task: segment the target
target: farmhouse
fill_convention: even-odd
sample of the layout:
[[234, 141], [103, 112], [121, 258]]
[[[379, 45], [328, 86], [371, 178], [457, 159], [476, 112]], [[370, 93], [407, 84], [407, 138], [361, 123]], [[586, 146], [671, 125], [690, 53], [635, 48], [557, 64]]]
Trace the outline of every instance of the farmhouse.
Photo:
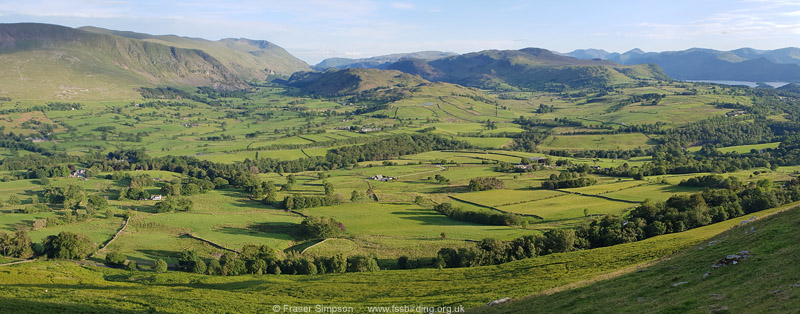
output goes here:
[[735, 111], [727, 112], [726, 115], [728, 117], [735, 117], [740, 115], [744, 115], [746, 112], [742, 110], [737, 110], [739, 111]]
[[69, 177], [76, 178], [85, 178], [86, 176], [86, 169], [79, 169], [72, 172], [71, 173]]
[[372, 177], [372, 180], [385, 182], [387, 181], [394, 180], [397, 178], [395, 177], [387, 177], [380, 174], [379, 174]]

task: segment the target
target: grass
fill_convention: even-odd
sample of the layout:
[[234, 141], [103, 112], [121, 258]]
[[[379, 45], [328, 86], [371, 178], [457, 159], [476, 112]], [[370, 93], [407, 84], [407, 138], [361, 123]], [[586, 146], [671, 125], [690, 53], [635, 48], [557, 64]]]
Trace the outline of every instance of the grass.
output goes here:
[[[800, 274], [796, 265], [796, 256], [800, 256], [799, 237], [795, 228], [800, 220], [800, 210], [794, 209], [730, 230], [712, 238], [717, 244], [710, 246], [705, 241], [698, 246], [690, 246], [678, 252], [669, 258], [639, 271], [573, 289], [521, 299], [506, 305], [475, 311], [485, 313], [527, 313], [532, 309], [541, 312], [604, 313], [636, 312], [663, 313], [749, 312], [794, 313], [800, 306]], [[745, 250], [752, 252], [752, 258], [735, 265], [728, 265], [712, 271], [712, 265], [724, 257]], [[713, 272], [706, 279], [702, 275], [709, 271]], [[673, 286], [681, 281], [686, 284]]]
[[[739, 224], [743, 217], [679, 233], [654, 237], [643, 241], [590, 250], [555, 254], [493, 266], [453, 269], [386, 270], [373, 273], [357, 273], [307, 276], [297, 275], [251, 275], [228, 277], [198, 275], [176, 272], [157, 274], [146, 272], [128, 272], [121, 270], [78, 265], [67, 261], [37, 262], [0, 268], [0, 281], [4, 287], [0, 291], [0, 310], [21, 313], [48, 311], [71, 313], [154, 311], [168, 313], [204, 311], [209, 312], [226, 311], [233, 308], [240, 312], [269, 312], [274, 304], [307, 305], [321, 304], [354, 307], [355, 312], [366, 312], [369, 305], [416, 304], [427, 306], [451, 306], [478, 307], [487, 302], [505, 297], [516, 298], [594, 279], [607, 274], [630, 269], [662, 258], [699, 243]], [[798, 204], [755, 213], [757, 218]], [[706, 268], [717, 259], [720, 252], [713, 253], [714, 258], [701, 263]], [[781, 248], [772, 245], [773, 251], [753, 251], [762, 256]], [[689, 298], [703, 298], [703, 293], [692, 296], [687, 292]], [[605, 306], [609, 310], [616, 310], [618, 306]], [[609, 294], [618, 299], [625, 296]], [[765, 276], [765, 282], [774, 279]], [[531, 309], [523, 304], [521, 308]], [[662, 287], [657, 292], [663, 294]]]

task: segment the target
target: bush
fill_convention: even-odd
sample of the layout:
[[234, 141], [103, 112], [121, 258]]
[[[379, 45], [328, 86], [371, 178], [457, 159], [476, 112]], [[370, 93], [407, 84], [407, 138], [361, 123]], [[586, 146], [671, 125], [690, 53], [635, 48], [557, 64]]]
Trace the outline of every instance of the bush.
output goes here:
[[316, 239], [320, 239], [334, 237], [341, 235], [346, 229], [342, 223], [338, 222], [332, 218], [322, 217], [315, 217], [311, 216], [304, 219], [300, 226], [301, 233], [307, 237]]
[[156, 273], [163, 273], [167, 271], [168, 267], [167, 263], [164, 260], [160, 259], [155, 262], [154, 268], [153, 268]]
[[78, 260], [83, 259], [93, 252], [96, 247], [95, 243], [91, 239], [84, 235], [67, 231], [63, 231], [56, 236], [52, 234], [44, 239], [42, 245], [44, 253], [49, 257], [53, 258], [70, 259], [74, 259]]
[[474, 178], [470, 180], [469, 187], [470, 191], [483, 191], [495, 189], [504, 189], [504, 182], [494, 177], [484, 177], [482, 178]]
[[125, 268], [126, 270], [131, 271], [138, 271], [138, 263], [135, 261], [130, 261], [126, 264]]
[[125, 265], [126, 260], [126, 256], [119, 252], [114, 251], [107, 254], [105, 258], [105, 264], [112, 267], [120, 267]]

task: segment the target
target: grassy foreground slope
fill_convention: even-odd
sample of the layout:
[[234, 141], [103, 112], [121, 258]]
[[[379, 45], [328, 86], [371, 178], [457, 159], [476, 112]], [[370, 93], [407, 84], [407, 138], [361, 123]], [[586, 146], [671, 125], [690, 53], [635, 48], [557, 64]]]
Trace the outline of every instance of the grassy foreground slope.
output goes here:
[[[551, 313], [571, 312], [576, 313], [704, 313], [713, 312], [754, 313], [777, 312], [796, 313], [800, 307], [800, 269], [797, 264], [800, 253], [800, 233], [796, 232], [800, 220], [800, 210], [793, 209], [725, 232], [713, 238], [716, 243], [705, 241], [698, 246], [691, 246], [679, 252], [672, 257], [640, 271], [572, 290], [567, 290], [549, 295], [535, 296], [492, 308], [481, 308], [479, 312], [492, 313], [528, 313], [532, 312]], [[750, 251], [753, 255], [746, 261], [712, 270], [711, 266], [728, 255], [737, 254], [742, 251]], [[702, 277], [708, 271], [712, 271], [706, 278]]]
[[[352, 306], [355, 312], [367, 312], [366, 305], [404, 305], [477, 307], [489, 301], [506, 297], [520, 297], [630, 269], [664, 257], [699, 243], [739, 224], [745, 218], [738, 218], [681, 233], [659, 236], [638, 242], [597, 249], [550, 255], [493, 266], [455, 269], [423, 269], [323, 275], [251, 275], [231, 277], [197, 275], [178, 272], [155, 274], [151, 272], [136, 272], [80, 265], [67, 261], [37, 262], [0, 267], [0, 312], [24, 313], [28, 311], [42, 312], [57, 311], [72, 313], [153, 311], [169, 313], [204, 312], [269, 312], [275, 304]], [[751, 248], [756, 256], [750, 263], [766, 262], [767, 255], [782, 247], [751, 245], [747, 247], [714, 248], [701, 252], [714, 257], [693, 269], [691, 282], [696, 282], [706, 267], [728, 252]], [[687, 279], [667, 277], [656, 293], [663, 293], [673, 282]], [[795, 204], [751, 214], [760, 217], [796, 206]], [[757, 237], [775, 234], [767, 225], [759, 223]], [[736, 233], [746, 229], [737, 228], [720, 245], [736, 244]], [[515, 307], [496, 308], [528, 312], [529, 305], [518, 302]], [[735, 266], [713, 273], [712, 280], [726, 280], [724, 274]], [[670, 276], [665, 270], [647, 272], [647, 274]], [[796, 209], [789, 215], [798, 216]], [[797, 219], [786, 220], [796, 224]], [[765, 240], [754, 237], [760, 243]]]

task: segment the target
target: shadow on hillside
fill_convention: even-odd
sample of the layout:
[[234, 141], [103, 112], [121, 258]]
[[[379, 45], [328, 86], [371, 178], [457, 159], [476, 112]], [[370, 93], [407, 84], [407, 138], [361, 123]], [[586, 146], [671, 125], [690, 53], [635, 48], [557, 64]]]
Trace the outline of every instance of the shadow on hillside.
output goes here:
[[291, 238], [297, 238], [299, 235], [297, 225], [280, 222], [262, 222], [260, 223], [255, 223], [250, 225], [246, 228], [224, 227], [214, 230], [217, 232], [233, 235], [244, 235], [268, 238], [285, 240], [285, 237], [279, 235], [289, 236]]
[[170, 251], [166, 250], [150, 250], [144, 249], [142, 250], [136, 250], [139, 252], [145, 255], [148, 259], [153, 260], [164, 259], [175, 258], [179, 258], [179, 252]]
[[[36, 301], [0, 297], [0, 312], [5, 313], [15, 313], [19, 314], [24, 313], [117, 313], [126, 314], [141, 313], [144, 311], [155, 312], [155, 308], [149, 306], [141, 303], [137, 303], [144, 307], [138, 310], [131, 310], [114, 307], [107, 307], [85, 304], [63, 303], [60, 301], [56, 302]], [[74, 286], [65, 286], [64, 289], [82, 289], [86, 286], [72, 285]], [[112, 287], [115, 289], [121, 289], [121, 287]], [[126, 306], [132, 306], [129, 302]]]

